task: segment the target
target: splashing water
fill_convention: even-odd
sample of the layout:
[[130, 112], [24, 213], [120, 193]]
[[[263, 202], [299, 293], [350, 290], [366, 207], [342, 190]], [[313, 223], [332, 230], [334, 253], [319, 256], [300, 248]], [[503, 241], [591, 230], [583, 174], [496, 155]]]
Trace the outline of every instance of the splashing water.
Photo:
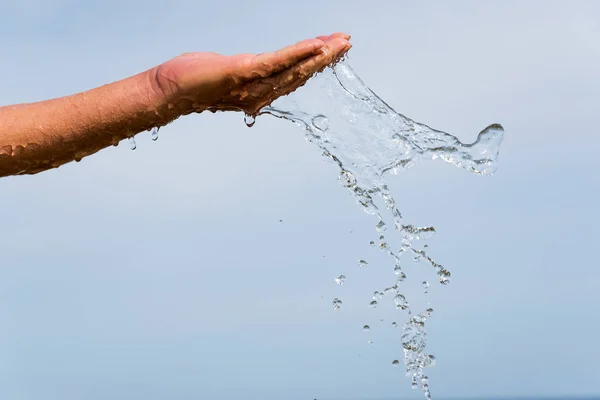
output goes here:
[[[406, 278], [403, 254], [410, 253], [415, 261], [422, 261], [432, 266], [442, 285], [450, 283], [451, 272], [429, 257], [427, 246], [417, 250], [413, 245], [413, 241], [427, 239], [435, 234], [434, 227], [419, 227], [405, 223], [385, 180], [386, 176], [413, 166], [417, 161], [439, 159], [476, 174], [493, 174], [497, 165], [497, 158], [504, 131], [500, 124], [492, 124], [480, 132], [473, 144], [462, 144], [456, 137], [414, 121], [395, 111], [364, 84], [345, 59], [311, 79], [306, 85], [289, 96], [281, 97], [270, 106], [262, 109], [261, 114], [268, 114], [291, 121], [305, 129], [307, 140], [319, 146], [325, 156], [339, 166], [341, 181], [365, 212], [376, 217], [375, 230], [382, 236], [390, 224], [401, 237], [397, 245], [379, 236], [379, 243], [371, 241], [371, 245], [389, 254], [393, 260], [394, 285], [384, 290], [383, 294], [392, 294], [398, 310], [408, 310], [409, 318], [403, 327], [401, 338], [407, 375], [411, 378], [413, 387], [420, 386], [426, 398], [431, 399], [428, 380], [423, 369], [433, 366], [435, 358], [425, 353], [427, 341], [425, 323], [432, 313], [432, 308], [416, 315], [412, 314], [407, 300], [399, 286]], [[389, 223], [377, 205], [375, 201], [382, 201], [390, 217]], [[248, 126], [254, 125], [254, 118], [246, 116], [245, 121]], [[340, 309], [341, 301], [336, 298], [333, 303], [334, 309]], [[359, 259], [358, 265], [365, 268], [369, 263]], [[374, 298], [370, 305], [375, 308], [378, 301]]]

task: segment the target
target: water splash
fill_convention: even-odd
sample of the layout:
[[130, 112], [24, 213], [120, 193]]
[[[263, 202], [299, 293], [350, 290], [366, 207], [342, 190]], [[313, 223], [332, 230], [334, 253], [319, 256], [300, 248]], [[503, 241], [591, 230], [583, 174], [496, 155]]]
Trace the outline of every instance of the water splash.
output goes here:
[[[399, 285], [407, 278], [403, 266], [405, 253], [411, 253], [415, 262], [424, 262], [432, 267], [442, 285], [448, 285], [452, 273], [429, 255], [427, 245], [418, 250], [412, 243], [435, 235], [434, 227], [419, 227], [405, 223], [385, 180], [389, 174], [395, 174], [414, 165], [420, 160], [441, 160], [479, 175], [489, 175], [495, 171], [504, 130], [498, 123], [490, 125], [479, 133], [475, 142], [466, 145], [454, 136], [417, 122], [395, 111], [372, 91], [353, 70], [347, 61], [341, 61], [312, 79], [292, 95], [280, 98], [260, 112], [291, 121], [305, 129], [306, 139], [320, 147], [324, 155], [340, 167], [339, 181], [348, 190], [365, 212], [376, 217], [375, 229], [381, 235], [391, 226], [400, 237], [397, 245], [381, 236], [379, 244], [371, 240], [371, 245], [389, 254], [393, 260], [394, 285], [383, 292], [392, 295], [397, 308], [409, 311], [409, 319], [403, 327], [401, 338], [407, 375], [411, 376], [413, 387], [420, 386], [426, 398], [431, 398], [428, 379], [423, 370], [433, 365], [434, 357], [425, 353], [427, 341], [425, 322], [433, 310], [429, 309], [423, 313], [413, 315]], [[245, 121], [250, 127], [255, 121], [246, 117]], [[360, 259], [359, 266], [366, 267], [368, 262]], [[383, 203], [385, 214], [376, 203]], [[378, 301], [374, 299], [371, 305], [376, 306]]]

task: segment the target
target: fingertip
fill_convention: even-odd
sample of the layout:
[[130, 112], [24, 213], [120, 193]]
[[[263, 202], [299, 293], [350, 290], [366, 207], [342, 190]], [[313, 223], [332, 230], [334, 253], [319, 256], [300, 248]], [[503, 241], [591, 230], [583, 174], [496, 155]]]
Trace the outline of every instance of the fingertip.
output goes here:
[[341, 32], [336, 32], [329, 36], [330, 39], [338, 38], [342, 38], [346, 40], [350, 40], [351, 36], [345, 33]]

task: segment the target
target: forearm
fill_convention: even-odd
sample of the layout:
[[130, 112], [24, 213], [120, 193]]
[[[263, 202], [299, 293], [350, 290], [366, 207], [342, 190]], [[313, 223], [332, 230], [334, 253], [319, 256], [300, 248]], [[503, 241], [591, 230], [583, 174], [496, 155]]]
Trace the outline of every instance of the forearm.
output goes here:
[[37, 173], [85, 157], [142, 131], [166, 124], [175, 118], [176, 114], [169, 112], [168, 105], [163, 99], [153, 80], [155, 76], [153, 69], [132, 77], [85, 92], [61, 98], [36, 103], [13, 106], [0, 107], [0, 176]]

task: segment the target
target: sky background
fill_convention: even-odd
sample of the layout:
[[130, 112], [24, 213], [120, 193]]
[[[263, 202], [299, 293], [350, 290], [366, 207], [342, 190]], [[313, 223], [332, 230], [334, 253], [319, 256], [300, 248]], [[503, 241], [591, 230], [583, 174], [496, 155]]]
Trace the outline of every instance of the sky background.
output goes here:
[[[390, 262], [367, 244], [375, 237], [373, 218], [363, 213], [336, 179], [338, 172], [294, 124], [267, 116], [259, 117], [254, 128], [247, 128], [240, 113], [190, 115], [163, 129], [156, 143], [147, 132], [138, 136], [135, 152], [125, 142], [81, 161], [37, 175], [1, 179], [0, 192], [0, 398], [13, 400], [138, 399], [357, 399], [419, 397], [400, 368], [393, 368], [390, 361], [401, 357], [400, 330], [391, 328], [391, 321], [402, 322], [405, 315], [388, 307], [368, 308], [371, 292], [388, 283]], [[428, 323], [429, 349], [439, 361], [428, 373], [434, 397], [600, 395], [600, 295], [598, 185], [600, 134], [600, 2], [591, 1], [416, 2], [402, 1], [229, 1], [4, 1], [0, 1], [0, 104], [5, 105], [68, 95], [135, 74], [186, 51], [214, 51], [227, 54], [270, 51], [309, 37], [343, 30], [353, 35], [350, 62], [365, 82], [396, 111], [470, 142], [489, 123], [500, 122], [506, 129], [497, 175], [481, 178], [441, 162], [422, 163], [389, 181], [405, 218], [417, 225], [435, 225], [439, 233], [430, 242], [432, 254], [454, 273], [449, 287], [433, 287], [429, 296], [436, 311]], [[407, 291], [418, 293], [421, 276], [434, 281], [432, 270], [408, 271]], [[330, 300], [338, 295], [345, 304], [334, 314]], [[343, 272], [349, 279], [341, 288], [332, 279]], [[371, 268], [359, 271], [356, 259], [369, 259]], [[369, 335], [361, 330], [366, 322], [373, 327]]]

